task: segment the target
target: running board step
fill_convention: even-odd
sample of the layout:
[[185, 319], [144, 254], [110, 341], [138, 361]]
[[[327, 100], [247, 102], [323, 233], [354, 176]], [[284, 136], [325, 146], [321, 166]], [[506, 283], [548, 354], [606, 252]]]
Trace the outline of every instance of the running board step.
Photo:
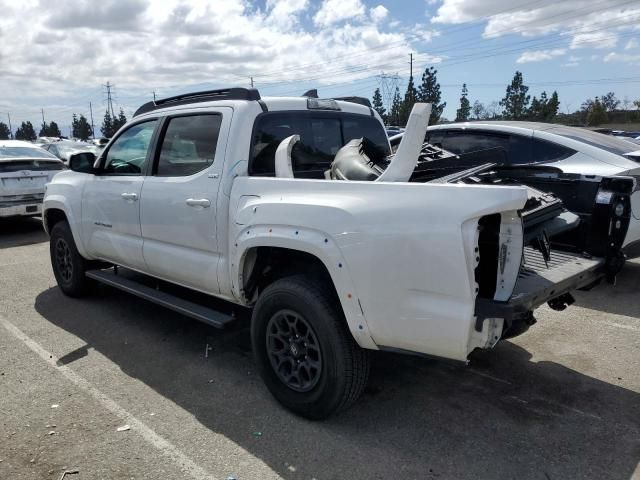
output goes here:
[[217, 328], [222, 328], [233, 320], [231, 316], [162, 291], [147, 286], [125, 277], [109, 271], [101, 270], [90, 270], [86, 272], [86, 276], [97, 281], [135, 295], [139, 297], [170, 309], [184, 315], [200, 321]]

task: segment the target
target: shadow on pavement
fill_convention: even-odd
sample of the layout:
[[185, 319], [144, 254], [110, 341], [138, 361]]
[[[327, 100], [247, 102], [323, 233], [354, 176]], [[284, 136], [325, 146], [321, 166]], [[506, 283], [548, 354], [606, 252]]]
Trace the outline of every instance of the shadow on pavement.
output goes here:
[[587, 292], [573, 292], [576, 299], [576, 305], [586, 308], [603, 312], [640, 318], [640, 301], [629, 302], [629, 299], [637, 299], [640, 294], [640, 263], [632, 262], [627, 262], [623, 268], [617, 276], [615, 285], [604, 283]]
[[[220, 332], [113, 289], [100, 288], [97, 294], [85, 300], [67, 299], [55, 288], [44, 291], [36, 298], [35, 309], [50, 322], [79, 337], [88, 345], [79, 352], [71, 352], [66, 361], [83, 355], [87, 348], [95, 349], [119, 366], [126, 374], [141, 381], [194, 416], [209, 430], [226, 436], [288, 479], [356, 479], [516, 478], [525, 479], [592, 478], [629, 479], [640, 460], [640, 394], [590, 377], [554, 362], [530, 362], [531, 354], [513, 343], [503, 342], [495, 350], [475, 355], [467, 368], [421, 358], [379, 353], [375, 354], [369, 387], [359, 402], [349, 411], [326, 422], [310, 422], [291, 415], [277, 405], [255, 373], [248, 346], [248, 331]], [[204, 355], [206, 342], [213, 346], [206, 360]], [[259, 438], [251, 434], [256, 431], [263, 432]]]
[[36, 244], [48, 241], [48, 237], [43, 228], [41, 217], [16, 217], [14, 218], [6, 218], [0, 219], [0, 249]]

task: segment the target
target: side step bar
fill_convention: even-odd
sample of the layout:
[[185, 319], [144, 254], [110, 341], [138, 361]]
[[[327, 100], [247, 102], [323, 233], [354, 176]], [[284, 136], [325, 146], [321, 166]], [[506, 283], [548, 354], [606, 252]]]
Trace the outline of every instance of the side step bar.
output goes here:
[[233, 320], [232, 316], [217, 311], [212, 309], [189, 301], [171, 294], [157, 290], [112, 272], [103, 270], [90, 270], [86, 272], [86, 276], [104, 284], [111, 286], [170, 309], [184, 315], [200, 321], [217, 328], [222, 328]]

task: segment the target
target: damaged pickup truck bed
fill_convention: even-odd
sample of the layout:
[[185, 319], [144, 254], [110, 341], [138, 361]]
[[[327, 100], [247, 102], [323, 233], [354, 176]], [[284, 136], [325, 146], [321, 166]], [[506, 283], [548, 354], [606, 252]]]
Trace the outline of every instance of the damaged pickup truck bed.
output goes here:
[[50, 235], [51, 262], [59, 286], [69, 297], [87, 294], [96, 281], [121, 289], [217, 327], [223, 327], [238, 317], [211, 308], [211, 295], [251, 309], [251, 338], [256, 364], [269, 390], [285, 407], [308, 418], [322, 418], [351, 406], [365, 387], [369, 369], [368, 350], [382, 349], [431, 355], [465, 362], [473, 349], [493, 347], [498, 340], [520, 333], [533, 323], [533, 309], [546, 302], [559, 309], [571, 302], [569, 291], [593, 286], [604, 278], [613, 279], [622, 264], [620, 246], [628, 224], [629, 208], [627, 194], [634, 180], [612, 178], [594, 185], [593, 213], [586, 223], [545, 190], [526, 186], [494, 165], [425, 178], [423, 144], [431, 107], [420, 103], [414, 107], [403, 139], [393, 156], [380, 117], [369, 107], [349, 101], [308, 98], [261, 98], [257, 91], [237, 88], [182, 95], [143, 105], [131, 121], [118, 132], [97, 159], [87, 152], [71, 157], [69, 171], [58, 174], [48, 186], [44, 202], [43, 222]]

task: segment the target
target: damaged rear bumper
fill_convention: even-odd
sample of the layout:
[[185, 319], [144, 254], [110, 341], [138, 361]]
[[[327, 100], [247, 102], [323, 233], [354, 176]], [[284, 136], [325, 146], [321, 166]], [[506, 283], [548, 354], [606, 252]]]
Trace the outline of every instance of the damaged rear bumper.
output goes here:
[[525, 332], [534, 323], [533, 310], [548, 302], [553, 309], [562, 310], [573, 301], [568, 292], [579, 289], [586, 289], [615, 274], [622, 266], [623, 258], [615, 265], [601, 257], [591, 257], [580, 254], [555, 250], [551, 250], [551, 258], [547, 264], [538, 251], [530, 247], [524, 247], [524, 261], [519, 273], [513, 292], [508, 301], [502, 302], [480, 297], [476, 299], [476, 312], [475, 332], [482, 332], [486, 322], [502, 324], [502, 333], [495, 340], [513, 337]]

